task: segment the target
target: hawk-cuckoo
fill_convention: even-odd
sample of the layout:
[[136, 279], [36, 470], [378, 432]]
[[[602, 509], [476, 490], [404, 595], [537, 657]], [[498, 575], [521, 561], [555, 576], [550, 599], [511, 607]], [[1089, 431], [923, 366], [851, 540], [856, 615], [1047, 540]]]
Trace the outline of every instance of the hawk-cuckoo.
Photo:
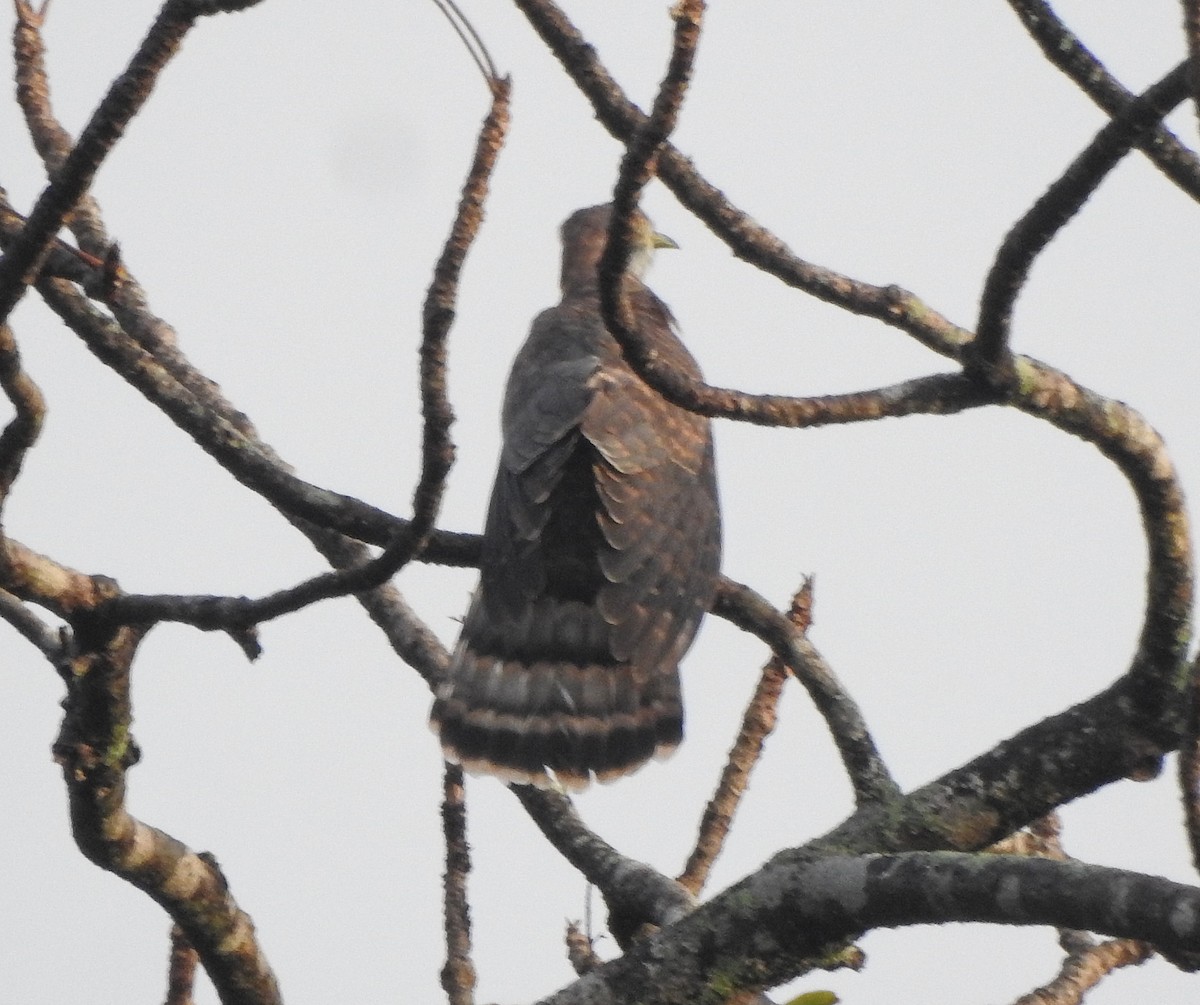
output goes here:
[[[678, 667], [714, 594], [720, 559], [720, 526], [709, 421], [669, 403], [632, 373], [601, 317], [596, 269], [606, 242], [610, 206], [578, 210], [563, 224], [562, 300], [537, 318], [512, 367], [502, 411], [503, 447], [486, 520], [480, 577], [444, 682], [439, 686], [430, 718], [448, 760], [516, 782], [583, 788], [594, 775], [603, 782], [633, 771], [653, 756], [665, 756], [681, 742], [683, 721]], [[656, 248], [676, 246], [638, 212], [634, 253], [622, 283], [636, 325], [658, 356], [689, 375], [699, 376], [698, 366], [675, 334], [673, 316], [640, 279]]]

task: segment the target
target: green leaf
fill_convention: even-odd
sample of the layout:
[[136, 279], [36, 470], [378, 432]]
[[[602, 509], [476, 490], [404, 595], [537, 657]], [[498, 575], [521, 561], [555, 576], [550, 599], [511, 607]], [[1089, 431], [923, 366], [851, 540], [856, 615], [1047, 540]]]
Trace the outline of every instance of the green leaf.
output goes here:
[[836, 994], [827, 990], [818, 990], [804, 993], [790, 1000], [786, 1005], [836, 1005], [840, 1000]]

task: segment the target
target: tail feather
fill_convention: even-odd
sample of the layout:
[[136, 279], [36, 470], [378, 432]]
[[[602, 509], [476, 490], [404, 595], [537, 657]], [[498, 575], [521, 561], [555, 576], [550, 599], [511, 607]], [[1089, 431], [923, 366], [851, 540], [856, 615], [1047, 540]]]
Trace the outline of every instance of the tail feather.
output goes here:
[[532, 663], [477, 654], [464, 640], [456, 650], [447, 682], [440, 687], [431, 714], [431, 724], [439, 733], [446, 760], [460, 763], [469, 771], [499, 775], [509, 781], [549, 787], [556, 781], [568, 789], [583, 789], [593, 779], [608, 781], [632, 772], [653, 757], [668, 755], [682, 740], [682, 710], [677, 676], [667, 683], [660, 675], [638, 681], [628, 664], [601, 665], [542, 660]]

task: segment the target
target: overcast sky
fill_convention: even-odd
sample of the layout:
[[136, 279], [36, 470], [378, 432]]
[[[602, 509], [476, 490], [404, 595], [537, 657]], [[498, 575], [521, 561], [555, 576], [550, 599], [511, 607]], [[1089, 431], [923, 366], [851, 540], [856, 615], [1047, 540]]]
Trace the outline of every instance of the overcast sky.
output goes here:
[[[198, 24], [94, 186], [125, 260], [184, 347], [304, 478], [406, 515], [417, 467], [416, 359], [421, 303], [488, 102], [484, 85], [431, 2], [264, 3]], [[893, 770], [906, 789], [940, 775], [1029, 723], [1097, 692], [1123, 671], [1135, 645], [1143, 599], [1144, 549], [1131, 491], [1093, 448], [1016, 412], [991, 409], [841, 428], [783, 431], [718, 424], [718, 459], [726, 524], [725, 570], [783, 606], [805, 573], [816, 574], [815, 641], [862, 707]], [[129, 775], [131, 812], [220, 860], [293, 1005], [440, 999], [440, 753], [425, 725], [429, 692], [347, 599], [266, 625], [264, 658], [248, 666], [228, 639], [170, 626], [154, 629], [134, 667], [135, 734], [145, 758]], [[1101, 112], [1043, 60], [1004, 3], [712, 0], [694, 82], [675, 140], [707, 177], [804, 257], [869, 282], [903, 284], [956, 322], [972, 326], [984, 273], [1005, 231], [1105, 122]], [[5, 511], [6, 529], [24, 544], [138, 592], [262, 594], [320, 571], [320, 557], [264, 503], [236, 484], [29, 297], [13, 320], [28, 369], [50, 401], [46, 430]], [[513, 85], [513, 124], [479, 241], [467, 263], [450, 351], [458, 456], [440, 525], [478, 531], [494, 466], [503, 375], [533, 315], [557, 299], [558, 224], [574, 208], [608, 200], [620, 152], [517, 11], [496, 0], [461, 0]], [[1187, 489], [1200, 484], [1200, 435], [1195, 392], [1200, 213], [1139, 156], [1130, 157], [1040, 260], [1016, 310], [1014, 346], [1139, 409], [1166, 438]], [[165, 986], [167, 918], [143, 895], [84, 861], [69, 836], [62, 780], [50, 757], [63, 689], [52, 669], [1, 625], [0, 769], [8, 824], [0, 829], [0, 998], [29, 1005], [155, 1002]], [[842, 314], [750, 270], [655, 184], [644, 206], [683, 250], [662, 255], [650, 276], [712, 382], [757, 391], [813, 395], [864, 388], [950, 368], [897, 330]], [[564, 920], [583, 916], [586, 891], [496, 781], [469, 782], [479, 1001], [529, 1001], [572, 979], [560, 942]], [[584, 818], [622, 851], [677, 873], [765, 655], [761, 644], [711, 618], [683, 669], [689, 736], [674, 758], [577, 800]], [[1054, 975], [1054, 932], [958, 926], [869, 935], [865, 973], [811, 975], [784, 993], [825, 986], [856, 1003], [1007, 1002]], [[711, 890], [842, 820], [852, 803], [826, 731], [798, 687], [792, 687]], [[1171, 768], [1156, 783], [1117, 785], [1066, 810], [1068, 851], [1081, 858], [1191, 881]], [[65, 125], [77, 132], [154, 17], [151, 0], [55, 0], [46, 31], [55, 102]], [[1056, 7], [1129, 88], [1141, 90], [1183, 57], [1175, 0], [1071, 0]], [[566, 5], [628, 93], [645, 106], [665, 66], [670, 30], [666, 2], [577, 0]], [[468, 570], [411, 568], [398, 585], [448, 645], [475, 578]], [[44, 180], [12, 103], [0, 103], [1, 180], [18, 208], [30, 207]], [[1112, 978], [1088, 1003], [1194, 999], [1200, 984], [1158, 961]], [[1194, 144], [1195, 116], [1187, 109], [1171, 121]]]

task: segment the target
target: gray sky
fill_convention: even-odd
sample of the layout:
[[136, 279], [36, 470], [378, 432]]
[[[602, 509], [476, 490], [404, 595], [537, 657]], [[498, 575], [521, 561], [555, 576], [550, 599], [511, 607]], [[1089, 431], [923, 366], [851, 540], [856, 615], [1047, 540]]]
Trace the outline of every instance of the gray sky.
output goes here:
[[[417, 467], [415, 362], [422, 300], [487, 103], [483, 84], [432, 3], [299, 4], [266, 0], [253, 10], [200, 23], [94, 187], [127, 261], [193, 361], [217, 381], [302, 477], [406, 515]], [[726, 523], [726, 571], [783, 605], [805, 573], [816, 573], [816, 643], [857, 699], [901, 784], [914, 787], [1112, 681], [1132, 655], [1143, 601], [1144, 549], [1131, 491], [1095, 449], [1020, 414], [993, 410], [797, 432], [719, 425], [717, 450]], [[145, 758], [130, 774], [131, 812], [219, 859], [259, 932], [289, 1003], [431, 1001], [440, 998], [440, 759], [426, 726], [428, 691], [350, 601], [333, 601], [264, 627], [265, 657], [250, 667], [227, 639], [167, 625], [152, 632], [135, 667], [135, 732]], [[1004, 3], [712, 2], [697, 73], [675, 140], [711, 181], [808, 259], [874, 283], [900, 283], [954, 320], [971, 327], [986, 266], [1007, 229], [1102, 125], [1103, 116], [1040, 56]], [[319, 556], [265, 504], [240, 487], [28, 298], [14, 319], [27, 366], [50, 400], [48, 426], [6, 511], [7, 529], [25, 544], [138, 592], [262, 594], [321, 570]], [[503, 374], [533, 315], [557, 298], [558, 223], [573, 209], [608, 199], [620, 152], [516, 10], [491, 0], [462, 0], [502, 69], [514, 76], [513, 123], [482, 233], [465, 269], [450, 361], [459, 450], [441, 526], [478, 530], [494, 465]], [[1136, 155], [1123, 164], [1037, 264], [1015, 315], [1015, 347], [1142, 411], [1167, 440], [1186, 488], [1200, 481], [1194, 386], [1200, 240], [1196, 207]], [[165, 983], [167, 919], [146, 897], [86, 863], [70, 841], [61, 779], [48, 754], [60, 717], [60, 681], [13, 631], [1, 630], [0, 755], [9, 822], [0, 832], [5, 872], [0, 932], [0, 996], [30, 1005], [157, 1000]], [[950, 368], [900, 332], [825, 307], [738, 262], [657, 185], [644, 205], [683, 250], [661, 256], [651, 276], [713, 383], [796, 395], [854, 390]], [[479, 1001], [531, 1000], [569, 981], [561, 925], [584, 914], [585, 890], [498, 783], [469, 783]], [[578, 799], [584, 818], [626, 853], [678, 872], [764, 656], [761, 644], [710, 618], [684, 668], [688, 739], [672, 760]], [[960, 926], [868, 936], [866, 972], [811, 976], [791, 989], [834, 988], [848, 1003], [1007, 1002], [1054, 974], [1054, 933]], [[792, 687], [711, 889], [723, 888], [778, 850], [826, 831], [851, 804], [825, 729], [798, 687]], [[1067, 849], [1078, 857], [1191, 881], [1171, 769], [1154, 784], [1123, 783], [1067, 809]], [[55, 101], [65, 124], [76, 133], [153, 18], [149, 0], [55, 0], [47, 31]], [[1055, 6], [1127, 86], [1140, 91], [1183, 56], [1177, 2], [1073, 0]], [[647, 104], [664, 69], [670, 30], [665, 3], [578, 0], [565, 5], [634, 99]], [[448, 644], [474, 581], [470, 571], [416, 568], [400, 575], [400, 588]], [[1199, 985], [1158, 961], [1112, 978], [1088, 1003], [1184, 1000]], [[11, 102], [0, 106], [4, 182], [18, 208], [31, 206], [43, 178]], [[1190, 109], [1171, 121], [1194, 142]]]

